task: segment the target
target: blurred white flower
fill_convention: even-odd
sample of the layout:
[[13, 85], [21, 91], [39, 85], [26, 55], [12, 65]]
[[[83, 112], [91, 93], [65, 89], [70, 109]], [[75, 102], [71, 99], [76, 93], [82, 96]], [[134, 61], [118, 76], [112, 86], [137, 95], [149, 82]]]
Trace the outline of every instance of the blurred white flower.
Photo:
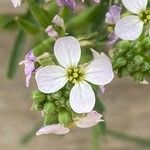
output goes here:
[[21, 0], [11, 0], [12, 3], [14, 7], [17, 7], [21, 5]]

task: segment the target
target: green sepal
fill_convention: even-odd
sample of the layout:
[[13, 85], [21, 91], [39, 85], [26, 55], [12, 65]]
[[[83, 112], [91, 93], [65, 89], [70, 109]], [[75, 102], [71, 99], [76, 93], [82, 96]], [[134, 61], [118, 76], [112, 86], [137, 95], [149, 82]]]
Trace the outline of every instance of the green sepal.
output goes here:
[[50, 52], [50, 47], [54, 44], [55, 40], [51, 38], [47, 38], [49, 39], [46, 39], [43, 41], [38, 45], [34, 48], [33, 49], [32, 51], [35, 56], [37, 57], [45, 53], [46, 52]]
[[35, 25], [26, 19], [20, 18], [22, 17], [17, 17], [16, 20], [20, 28], [25, 32], [29, 34], [34, 35], [40, 32], [40, 29], [36, 26], [38, 25]]
[[56, 107], [54, 103], [52, 102], [48, 102], [44, 104], [44, 112], [50, 114], [54, 113], [56, 109]]
[[41, 92], [42, 91], [36, 90], [32, 92], [32, 99], [38, 102], [42, 102], [46, 100], [47, 97], [46, 94]]

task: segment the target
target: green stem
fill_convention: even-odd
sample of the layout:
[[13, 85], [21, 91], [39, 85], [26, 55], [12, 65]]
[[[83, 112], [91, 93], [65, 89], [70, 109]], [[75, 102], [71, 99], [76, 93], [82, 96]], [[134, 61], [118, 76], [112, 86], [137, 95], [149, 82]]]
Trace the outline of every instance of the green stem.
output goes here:
[[117, 139], [126, 141], [134, 143], [142, 146], [149, 147], [150, 147], [150, 139], [141, 138], [136, 136], [133, 136], [123, 133], [109, 129], [107, 129], [106, 132], [106, 134], [112, 137], [117, 138]]

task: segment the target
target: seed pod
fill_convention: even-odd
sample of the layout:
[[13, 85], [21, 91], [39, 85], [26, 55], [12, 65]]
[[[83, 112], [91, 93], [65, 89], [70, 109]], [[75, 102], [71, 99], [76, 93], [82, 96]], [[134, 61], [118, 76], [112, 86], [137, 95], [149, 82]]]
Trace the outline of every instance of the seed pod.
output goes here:
[[56, 108], [55, 104], [51, 102], [48, 102], [44, 104], [44, 111], [45, 113], [49, 113], [50, 114], [55, 112]]
[[133, 58], [133, 62], [137, 65], [141, 65], [143, 63], [144, 59], [141, 55], [137, 55]]
[[64, 110], [60, 112], [59, 111], [58, 118], [59, 123], [65, 126], [69, 125], [69, 123], [70, 123], [72, 119], [70, 113], [68, 111]]
[[32, 92], [32, 99], [39, 102], [42, 102], [46, 100], [46, 94], [45, 94], [38, 90], [36, 90]]

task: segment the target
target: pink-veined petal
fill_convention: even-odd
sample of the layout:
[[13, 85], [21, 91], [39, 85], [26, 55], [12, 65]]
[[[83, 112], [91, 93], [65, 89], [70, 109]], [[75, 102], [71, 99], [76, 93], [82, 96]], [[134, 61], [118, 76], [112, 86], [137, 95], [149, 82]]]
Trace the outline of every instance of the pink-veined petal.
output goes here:
[[78, 127], [83, 128], [88, 128], [98, 124], [99, 122], [103, 122], [104, 120], [101, 119], [102, 117], [103, 116], [96, 111], [90, 111], [92, 112], [88, 113], [86, 117], [81, 118], [77, 121], [75, 123]]
[[141, 34], [143, 30], [143, 24], [144, 24], [140, 19], [138, 16], [127, 16], [129, 17], [125, 17], [118, 21], [115, 27], [115, 32], [117, 35], [119, 37], [124, 40], [132, 40], [130, 41], [137, 39]]
[[114, 77], [113, 68], [112, 70], [112, 65], [109, 58], [103, 53], [101, 53], [101, 56], [99, 53], [100, 56], [97, 55], [98, 58], [93, 60], [87, 67], [86, 69], [85, 80], [88, 80], [86, 81], [93, 83], [91, 84], [100, 85], [105, 85], [111, 82]]
[[139, 14], [141, 11], [145, 10], [147, 6], [148, 0], [122, 0], [122, 2], [127, 9], [131, 12], [135, 14]]
[[47, 66], [42, 68], [37, 71], [35, 76], [38, 87], [38, 89], [44, 93], [52, 93], [57, 91], [63, 87], [66, 83], [67, 81], [66, 74], [66, 70], [63, 68], [59, 66], [53, 65], [51, 66]]
[[59, 135], [67, 134], [69, 132], [69, 128], [67, 128], [60, 124], [54, 124], [47, 126], [43, 127], [40, 129], [38, 130], [40, 131], [37, 131], [36, 135], [49, 134], [51, 133]]
[[71, 90], [70, 95], [70, 105], [74, 112], [79, 113], [88, 113], [88, 112], [92, 111], [93, 108], [95, 104], [95, 95], [93, 90], [89, 84], [87, 82], [83, 81], [82, 82], [75, 84]]
[[58, 39], [55, 44], [54, 47], [54, 52], [55, 56], [60, 64], [61, 65], [66, 68], [69, 67], [73, 66], [77, 66], [78, 63], [80, 59], [81, 53], [80, 45], [77, 39], [71, 36], [67, 36], [69, 37], [63, 37]]

